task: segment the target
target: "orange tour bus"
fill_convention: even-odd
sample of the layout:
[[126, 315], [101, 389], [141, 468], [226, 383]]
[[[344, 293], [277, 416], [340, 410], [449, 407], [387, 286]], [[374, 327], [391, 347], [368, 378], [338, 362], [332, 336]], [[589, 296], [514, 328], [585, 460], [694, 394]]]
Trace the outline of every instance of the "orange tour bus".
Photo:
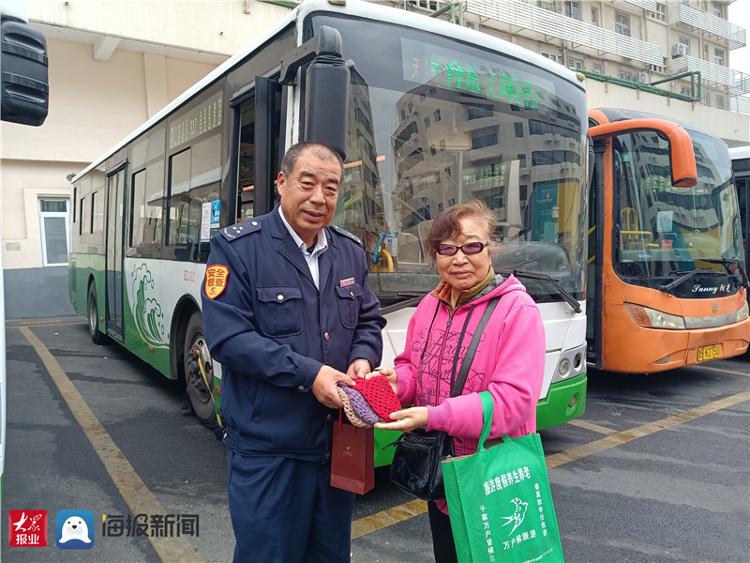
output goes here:
[[[746, 353], [750, 339], [745, 262], [738, 201], [727, 144], [705, 133], [656, 116], [617, 109], [595, 109], [588, 112], [595, 157], [589, 193], [589, 223], [587, 285], [587, 360], [592, 367], [618, 372], [651, 373]], [[604, 136], [600, 134], [627, 122], [631, 127], [623, 134]]]

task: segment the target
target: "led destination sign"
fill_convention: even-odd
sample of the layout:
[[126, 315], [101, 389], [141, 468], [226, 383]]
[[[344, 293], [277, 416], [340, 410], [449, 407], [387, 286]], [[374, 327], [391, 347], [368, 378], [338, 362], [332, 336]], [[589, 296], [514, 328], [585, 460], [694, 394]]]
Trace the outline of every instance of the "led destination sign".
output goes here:
[[[434, 84], [455, 90], [470, 92], [488, 99], [514, 104], [529, 110], [534, 110], [539, 106], [545, 91], [552, 92], [553, 86], [551, 82], [532, 75], [526, 70], [516, 67], [509, 62], [505, 65], [465, 53], [453, 51], [423, 42], [402, 38], [402, 61], [403, 79], [414, 82]], [[538, 83], [549, 83], [544, 87]]]
[[222, 125], [223, 107], [222, 91], [214, 95], [195, 108], [171, 123], [169, 127], [169, 148], [170, 150], [177, 146], [181, 145], [209, 131]]

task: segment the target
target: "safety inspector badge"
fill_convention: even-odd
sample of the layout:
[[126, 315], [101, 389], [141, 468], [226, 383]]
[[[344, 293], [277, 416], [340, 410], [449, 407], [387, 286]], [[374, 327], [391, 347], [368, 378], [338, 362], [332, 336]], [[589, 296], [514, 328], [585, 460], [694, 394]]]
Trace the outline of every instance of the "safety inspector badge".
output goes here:
[[225, 290], [229, 274], [229, 270], [226, 266], [220, 265], [212, 265], [206, 268], [205, 289], [205, 293], [210, 299], [215, 299]]

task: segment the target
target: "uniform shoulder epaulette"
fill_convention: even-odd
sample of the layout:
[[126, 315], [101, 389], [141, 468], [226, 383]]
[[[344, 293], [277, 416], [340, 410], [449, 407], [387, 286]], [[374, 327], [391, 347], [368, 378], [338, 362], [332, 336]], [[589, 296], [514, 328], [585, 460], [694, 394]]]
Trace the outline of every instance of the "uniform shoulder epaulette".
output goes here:
[[357, 236], [346, 230], [336, 225], [331, 225], [332, 229], [337, 233], [351, 240], [357, 244], [361, 247], [364, 247], [363, 243]]
[[227, 240], [232, 241], [237, 239], [250, 233], [256, 232], [260, 230], [262, 226], [262, 222], [256, 219], [248, 219], [248, 220], [240, 222], [230, 226], [226, 227], [220, 231]]

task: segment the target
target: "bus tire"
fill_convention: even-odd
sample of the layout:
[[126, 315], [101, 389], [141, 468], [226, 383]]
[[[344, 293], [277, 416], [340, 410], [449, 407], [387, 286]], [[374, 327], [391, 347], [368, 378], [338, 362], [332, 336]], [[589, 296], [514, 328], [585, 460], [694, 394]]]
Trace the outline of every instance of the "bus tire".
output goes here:
[[[213, 396], [214, 388], [212, 362], [203, 331], [201, 312], [195, 311], [190, 317], [186, 328], [182, 354], [183, 368], [185, 376], [186, 393], [193, 411], [202, 424], [209, 428], [214, 428], [216, 424], [215, 402]], [[195, 355], [196, 350], [202, 359], [206, 377], [210, 387], [210, 393], [205, 384], [198, 361]]]
[[106, 337], [99, 329], [99, 320], [97, 295], [95, 286], [92, 282], [89, 286], [87, 302], [88, 330], [93, 342], [98, 345], [103, 345], [106, 341]]

